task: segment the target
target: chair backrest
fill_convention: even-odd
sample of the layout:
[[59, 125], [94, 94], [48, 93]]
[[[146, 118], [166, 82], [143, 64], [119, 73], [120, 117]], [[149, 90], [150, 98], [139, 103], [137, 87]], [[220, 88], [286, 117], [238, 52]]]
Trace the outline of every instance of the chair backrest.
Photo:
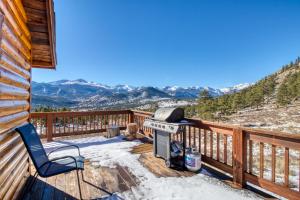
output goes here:
[[42, 165], [49, 160], [47, 155], [42, 144], [38, 134], [35, 128], [31, 123], [28, 123], [20, 127], [16, 128], [16, 130], [21, 136], [27, 150], [32, 160], [34, 165], [38, 172], [41, 165]]

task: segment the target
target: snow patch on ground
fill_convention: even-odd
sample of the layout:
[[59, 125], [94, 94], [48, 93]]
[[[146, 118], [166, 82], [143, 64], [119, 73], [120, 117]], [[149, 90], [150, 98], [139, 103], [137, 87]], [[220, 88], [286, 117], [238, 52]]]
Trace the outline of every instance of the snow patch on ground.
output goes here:
[[[132, 187], [130, 191], [122, 192], [119, 196], [126, 199], [161, 199], [165, 200], [172, 199], [178, 200], [209, 199], [229, 199], [233, 200], [250, 199], [259, 199], [259, 197], [250, 191], [244, 190], [236, 190], [226, 185], [217, 179], [209, 177], [205, 175], [199, 174], [192, 177], [175, 177], [159, 178], [150, 172], [138, 161], [139, 155], [130, 153], [131, 148], [141, 143], [138, 141], [134, 141], [130, 142], [122, 140], [122, 137], [117, 137], [109, 139], [102, 137], [91, 137], [89, 138], [85, 138], [69, 140], [64, 140], [56, 141], [44, 144], [46, 151], [48, 152], [58, 147], [69, 144], [74, 144], [79, 145], [82, 155], [87, 159], [95, 166], [115, 167], [117, 164], [128, 167], [131, 172], [138, 178], [140, 185], [136, 187]], [[76, 150], [72, 150], [68, 149], [52, 155], [59, 156], [67, 154], [76, 155]]]

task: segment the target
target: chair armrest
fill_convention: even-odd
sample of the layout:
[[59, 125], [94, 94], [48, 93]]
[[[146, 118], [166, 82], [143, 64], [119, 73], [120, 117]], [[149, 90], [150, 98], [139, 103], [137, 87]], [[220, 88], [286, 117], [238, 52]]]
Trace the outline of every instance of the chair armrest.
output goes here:
[[49, 158], [50, 154], [51, 154], [56, 151], [63, 149], [70, 148], [68, 147], [73, 147], [77, 149], [78, 151], [79, 156], [81, 156], [80, 149], [77, 145], [67, 145], [65, 146], [59, 147], [49, 152], [47, 155]]
[[38, 169], [42, 168], [43, 167], [47, 164], [53, 162], [51, 161], [62, 160], [68, 158], [74, 159], [73, 160], [76, 165], [76, 168], [78, 168], [76, 159], [74, 158], [76, 157], [70, 156], [61, 156], [63, 157], [58, 157], [51, 159], [48, 161], [42, 164]]

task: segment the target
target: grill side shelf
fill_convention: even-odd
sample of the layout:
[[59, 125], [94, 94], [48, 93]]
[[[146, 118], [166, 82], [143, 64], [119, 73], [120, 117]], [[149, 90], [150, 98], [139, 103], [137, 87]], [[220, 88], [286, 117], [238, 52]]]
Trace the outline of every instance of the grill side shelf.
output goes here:
[[155, 120], [151, 119], [146, 119], [143, 125], [146, 127], [151, 128], [157, 130], [163, 131], [175, 134], [180, 132], [184, 130], [184, 126], [189, 125], [191, 124], [189, 123], [169, 123]]

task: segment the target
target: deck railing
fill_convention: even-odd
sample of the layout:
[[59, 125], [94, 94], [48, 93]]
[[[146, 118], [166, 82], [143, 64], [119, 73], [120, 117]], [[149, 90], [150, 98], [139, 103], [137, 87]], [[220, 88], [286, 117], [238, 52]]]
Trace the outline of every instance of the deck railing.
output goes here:
[[[300, 199], [300, 135], [293, 135], [284, 133], [226, 125], [197, 119], [188, 119], [193, 125], [187, 127], [187, 145], [195, 147], [202, 155], [202, 160], [206, 163], [227, 173], [232, 175], [233, 181], [236, 185], [242, 187], [249, 183], [256, 185], [269, 191], [289, 199]], [[36, 127], [41, 137], [51, 140], [55, 137], [102, 132], [106, 131], [106, 128], [111, 125], [117, 125], [124, 130], [128, 123], [134, 122], [137, 123], [140, 133], [150, 137], [152, 136], [152, 130], [143, 126], [144, 119], [151, 117], [152, 113], [139, 111], [123, 110], [125, 111], [102, 111], [78, 112], [31, 113], [31, 121]], [[180, 136], [174, 136], [174, 139], [181, 141]]]
[[31, 123], [33, 123], [41, 137], [42, 138], [47, 138], [48, 141], [50, 141], [55, 137], [68, 136], [93, 133], [105, 132], [107, 128], [112, 125], [116, 125], [120, 127], [121, 130], [124, 130], [129, 122], [133, 121], [132, 115], [133, 113], [129, 110], [123, 110], [121, 111], [99, 111], [77, 112], [51, 112], [35, 113], [31, 113], [30, 116]]
[[[233, 126], [210, 122], [197, 119], [188, 119], [194, 125], [187, 127], [187, 145], [195, 147], [202, 155], [202, 161], [232, 175], [234, 183], [238, 186], [243, 187], [248, 183], [253, 184], [274, 193], [289, 199], [300, 199], [300, 135], [293, 135], [284, 133]], [[152, 115], [152, 113], [133, 111], [135, 121], [138, 125], [140, 131], [149, 136], [153, 132], [147, 128], [143, 127], [143, 121]], [[181, 137], [176, 135], [174, 139], [181, 141]]]

